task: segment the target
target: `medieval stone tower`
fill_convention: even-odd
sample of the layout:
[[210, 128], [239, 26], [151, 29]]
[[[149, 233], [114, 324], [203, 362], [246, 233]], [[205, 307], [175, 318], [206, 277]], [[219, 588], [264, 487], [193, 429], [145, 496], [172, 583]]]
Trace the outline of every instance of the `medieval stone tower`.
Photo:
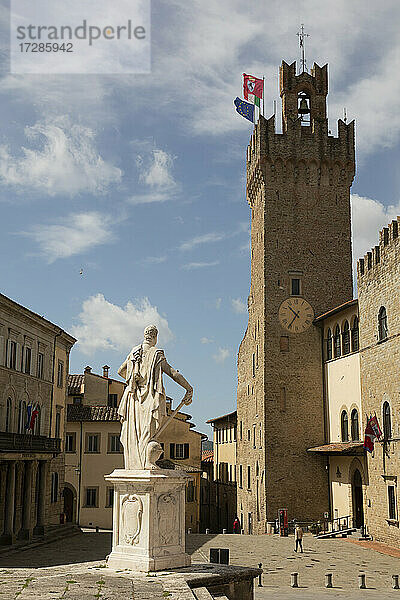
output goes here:
[[328, 88], [327, 65], [296, 75], [296, 65], [283, 62], [280, 71], [283, 132], [276, 134], [274, 117], [259, 119], [247, 150], [247, 199], [251, 209], [251, 286], [248, 304], [249, 313], [248, 326], [238, 354], [238, 391], [237, 396], [238, 430], [237, 453], [238, 513], [246, 533], [263, 533], [268, 521], [275, 521], [279, 508], [288, 508], [289, 519], [306, 520], [320, 519], [328, 508], [328, 480], [325, 459], [307, 453], [307, 449], [325, 443], [323, 394], [322, 343], [320, 331], [313, 323], [314, 317], [352, 298], [352, 279], [350, 189], [355, 172], [354, 123], [338, 122], [338, 137], [332, 136], [328, 130], [326, 103]]

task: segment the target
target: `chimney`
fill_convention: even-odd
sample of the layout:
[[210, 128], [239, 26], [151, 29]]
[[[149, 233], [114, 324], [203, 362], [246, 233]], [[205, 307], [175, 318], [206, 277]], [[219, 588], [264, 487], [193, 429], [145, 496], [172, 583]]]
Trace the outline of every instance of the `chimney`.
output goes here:
[[103, 376], [104, 378], [108, 378], [109, 376], [109, 371], [110, 367], [107, 365], [105, 365], [101, 368], [103, 368]]
[[84, 373], [91, 373], [92, 369], [90, 366], [86, 366], [84, 370]]

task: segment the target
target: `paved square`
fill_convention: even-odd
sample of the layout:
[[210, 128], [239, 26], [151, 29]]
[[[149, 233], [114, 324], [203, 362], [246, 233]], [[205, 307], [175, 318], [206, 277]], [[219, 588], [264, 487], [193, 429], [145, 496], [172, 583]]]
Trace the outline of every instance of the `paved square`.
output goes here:
[[[187, 536], [187, 550], [192, 556], [193, 562], [208, 562], [210, 547], [229, 548], [231, 565], [256, 566], [261, 562], [264, 570], [262, 589], [256, 586], [255, 600], [284, 600], [297, 598], [301, 600], [325, 598], [358, 600], [362, 598], [381, 599], [400, 597], [400, 590], [391, 590], [391, 575], [400, 573], [400, 559], [342, 539], [334, 540], [318, 540], [307, 534], [304, 539], [304, 554], [295, 554], [293, 538], [281, 538], [277, 536], [193, 535]], [[0, 599], [14, 600], [76, 600], [84, 598], [110, 600], [160, 600], [168, 595], [169, 577], [158, 576], [150, 577], [145, 575], [137, 576], [125, 571], [117, 572], [110, 571], [105, 565], [105, 559], [111, 548], [111, 532], [86, 532], [81, 535], [23, 551], [0, 555]], [[290, 589], [290, 575], [293, 571], [299, 573], [300, 589]], [[325, 572], [332, 572], [334, 588], [326, 590], [324, 586]], [[367, 590], [358, 590], [358, 573], [366, 573]]]

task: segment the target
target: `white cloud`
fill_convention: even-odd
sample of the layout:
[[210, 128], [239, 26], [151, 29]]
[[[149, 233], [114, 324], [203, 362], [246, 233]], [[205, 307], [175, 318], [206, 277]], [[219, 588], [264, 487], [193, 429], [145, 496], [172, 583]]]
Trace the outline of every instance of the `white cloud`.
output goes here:
[[200, 245], [217, 242], [225, 239], [226, 235], [225, 233], [221, 233], [213, 232], [215, 233], [210, 233], [195, 237], [187, 241], [182, 243], [179, 247], [180, 250], [185, 251], [191, 250], [196, 247]]
[[367, 251], [370, 251], [372, 247], [379, 243], [379, 232], [383, 227], [387, 226], [390, 221], [400, 215], [400, 201], [395, 207], [394, 205], [386, 206], [377, 200], [353, 194], [351, 196], [352, 221], [353, 237], [353, 256], [354, 262], [363, 257]]
[[13, 187], [19, 192], [33, 191], [51, 196], [60, 195], [75, 196], [82, 193], [102, 194], [106, 192], [111, 186], [120, 182], [122, 174], [121, 170], [103, 159], [96, 149], [93, 130], [77, 124], [73, 124], [65, 117], [60, 117], [51, 121], [38, 122], [34, 125], [25, 127], [25, 135], [32, 148], [22, 147], [19, 155], [13, 155], [5, 145], [0, 147], [0, 182], [4, 185]]
[[215, 307], [218, 311], [220, 309], [222, 302], [222, 298], [218, 297], [215, 302]]
[[214, 342], [214, 340], [210, 338], [204, 337], [203, 336], [200, 340], [201, 344], [210, 344]]
[[180, 188], [173, 175], [173, 168], [176, 157], [159, 148], [148, 149], [148, 143], [135, 141], [133, 144], [138, 146], [145, 150], [145, 152], [136, 156], [136, 164], [139, 174], [139, 183], [143, 185], [144, 191], [133, 195], [129, 199], [130, 204], [144, 204], [160, 202], [164, 202], [173, 199], [177, 194]]
[[144, 263], [151, 264], [160, 264], [166, 262], [167, 258], [167, 256], [163, 255], [165, 256], [152, 256], [146, 257], [143, 261]]
[[226, 348], [219, 347], [216, 353], [212, 356], [216, 363], [223, 363], [230, 355], [230, 351]]
[[172, 170], [175, 157], [160, 149], [155, 149], [152, 153], [152, 157], [151, 162], [148, 168], [141, 171], [140, 176], [140, 180], [144, 182], [147, 185], [153, 188], [175, 188], [176, 183], [172, 174]]
[[165, 344], [173, 337], [166, 318], [161, 316], [156, 306], [152, 306], [148, 298], [141, 299], [134, 302], [130, 301], [123, 307], [114, 304], [106, 300], [103, 294], [99, 293], [83, 301], [82, 310], [77, 319], [79, 323], [71, 328], [72, 335], [77, 338], [79, 350], [89, 356], [99, 350], [117, 350], [125, 353], [135, 344], [140, 342], [143, 338], [143, 329], [150, 324], [156, 324], [159, 330], [159, 339], [161, 344]]
[[219, 264], [219, 261], [215, 261], [211, 262], [193, 262], [182, 265], [181, 269], [186, 270], [191, 270], [209, 267], [215, 266]]
[[43, 225], [37, 225], [33, 227], [31, 231], [22, 233], [32, 238], [39, 246], [41, 254], [51, 263], [60, 258], [67, 258], [71, 256], [85, 252], [91, 248], [113, 241], [113, 235], [111, 229], [113, 221], [109, 216], [96, 212], [74, 213], [62, 219], [59, 224]]
[[241, 314], [246, 313], [247, 311], [247, 307], [245, 303], [242, 299], [238, 298], [234, 299], [231, 299], [232, 308], [234, 312]]

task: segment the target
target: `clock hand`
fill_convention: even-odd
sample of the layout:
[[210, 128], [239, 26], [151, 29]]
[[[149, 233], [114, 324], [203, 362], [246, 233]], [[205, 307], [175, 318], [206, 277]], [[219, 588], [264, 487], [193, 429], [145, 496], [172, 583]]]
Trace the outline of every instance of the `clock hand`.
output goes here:
[[290, 328], [295, 320], [295, 319], [299, 317], [298, 316], [296, 313], [295, 315], [290, 323], [289, 322], [288, 328]]
[[288, 309], [289, 307], [289, 311], [290, 309], [292, 313], [297, 317], [299, 317], [299, 314], [296, 312], [289, 306]]

